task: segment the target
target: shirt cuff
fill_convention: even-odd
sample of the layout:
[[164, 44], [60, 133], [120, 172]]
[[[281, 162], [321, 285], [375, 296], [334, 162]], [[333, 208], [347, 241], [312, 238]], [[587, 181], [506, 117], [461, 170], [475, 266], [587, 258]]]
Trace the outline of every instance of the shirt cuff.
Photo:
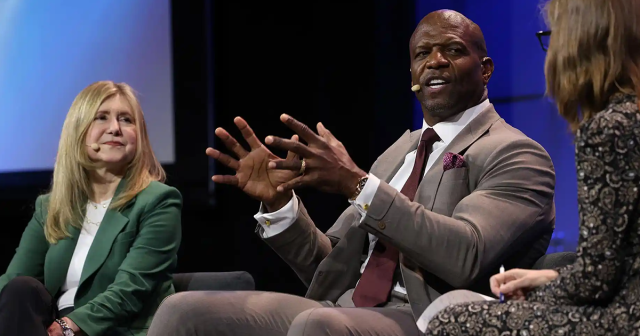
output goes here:
[[361, 221], [364, 219], [371, 203], [372, 203], [374, 197], [380, 184], [380, 180], [375, 176], [369, 173], [368, 179], [363, 188], [361, 192], [355, 200], [349, 200], [350, 203], [355, 206], [361, 215], [362, 216]]
[[263, 228], [262, 238], [267, 238], [272, 237], [282, 232], [294, 223], [297, 218], [298, 212], [299, 202], [294, 192], [292, 191], [293, 195], [291, 200], [282, 208], [272, 213], [264, 213], [265, 209], [262, 203], [260, 206], [259, 212], [253, 216]]
[[425, 334], [430, 321], [439, 313], [446, 308], [452, 305], [456, 304], [476, 302], [489, 301], [495, 301], [495, 298], [490, 297], [476, 293], [472, 293], [478, 296], [475, 297], [464, 296], [458, 296], [449, 294], [445, 294], [441, 296], [433, 302], [427, 308], [416, 321], [417, 327], [423, 333]]

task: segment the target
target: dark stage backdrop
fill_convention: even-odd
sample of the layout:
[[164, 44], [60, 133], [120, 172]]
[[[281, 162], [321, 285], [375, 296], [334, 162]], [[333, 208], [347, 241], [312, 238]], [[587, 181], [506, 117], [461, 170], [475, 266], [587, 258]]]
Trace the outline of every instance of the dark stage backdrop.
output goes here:
[[[232, 134], [239, 135], [232, 122], [234, 116], [244, 116], [261, 140], [271, 134], [291, 136], [291, 132], [279, 122], [279, 115], [286, 112], [313, 127], [320, 121], [342, 141], [357, 164], [365, 169], [412, 124], [412, 95], [410, 89], [408, 43], [414, 24], [414, 3], [410, 1], [329, 1], [285, 3], [256, 2], [249, 6], [241, 2], [217, 1], [214, 7], [214, 126], [233, 130]], [[224, 267], [246, 270], [253, 274], [259, 288], [301, 294], [306, 290], [287, 265], [254, 233], [256, 223], [253, 217], [259, 207], [258, 203], [231, 187], [216, 185], [214, 191], [217, 211], [204, 225], [214, 228], [207, 238], [214, 253], [207, 253], [200, 263], [221, 264], [220, 259], [234, 260]], [[349, 204], [343, 196], [323, 194], [308, 190], [300, 190], [299, 194], [317, 226], [324, 232]], [[222, 167], [215, 166], [218, 172], [229, 172]]]

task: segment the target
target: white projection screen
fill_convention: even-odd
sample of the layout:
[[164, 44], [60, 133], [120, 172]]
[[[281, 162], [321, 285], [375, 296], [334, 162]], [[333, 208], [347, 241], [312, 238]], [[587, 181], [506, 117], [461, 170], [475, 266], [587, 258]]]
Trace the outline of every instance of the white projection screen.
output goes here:
[[128, 83], [137, 91], [145, 116], [153, 149], [160, 161], [165, 164], [174, 162], [173, 94], [172, 85], [170, 0], [0, 0], [0, 173], [50, 170], [54, 165], [60, 133], [67, 112], [75, 96], [90, 83], [101, 80], [109, 80]]

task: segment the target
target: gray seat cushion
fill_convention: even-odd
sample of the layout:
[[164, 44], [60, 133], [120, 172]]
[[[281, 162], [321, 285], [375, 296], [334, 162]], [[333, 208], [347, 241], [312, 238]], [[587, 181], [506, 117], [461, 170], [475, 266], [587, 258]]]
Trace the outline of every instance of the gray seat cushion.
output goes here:
[[574, 263], [577, 257], [576, 253], [572, 252], [559, 252], [545, 255], [540, 258], [534, 265], [532, 269], [540, 270], [543, 269], [552, 269], [566, 266]]
[[220, 291], [243, 290], [255, 290], [255, 285], [253, 277], [249, 273], [242, 271], [236, 272], [214, 272], [192, 273], [179, 273], [173, 275], [173, 281], [176, 292], [191, 291]]

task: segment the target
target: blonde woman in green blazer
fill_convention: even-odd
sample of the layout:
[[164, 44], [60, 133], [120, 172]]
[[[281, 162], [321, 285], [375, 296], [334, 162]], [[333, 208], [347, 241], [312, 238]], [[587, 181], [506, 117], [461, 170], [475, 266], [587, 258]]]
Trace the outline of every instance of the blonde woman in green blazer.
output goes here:
[[28, 223], [16, 252], [5, 274], [0, 277], [0, 335], [60, 336], [79, 335], [145, 335], [154, 313], [164, 298], [173, 293], [172, 273], [175, 268], [181, 235], [181, 195], [177, 190], [162, 183], [165, 175], [151, 148], [142, 111], [132, 89], [127, 84], [104, 81], [87, 86], [75, 99], [64, 122], [50, 192], [38, 198], [32, 220]]

